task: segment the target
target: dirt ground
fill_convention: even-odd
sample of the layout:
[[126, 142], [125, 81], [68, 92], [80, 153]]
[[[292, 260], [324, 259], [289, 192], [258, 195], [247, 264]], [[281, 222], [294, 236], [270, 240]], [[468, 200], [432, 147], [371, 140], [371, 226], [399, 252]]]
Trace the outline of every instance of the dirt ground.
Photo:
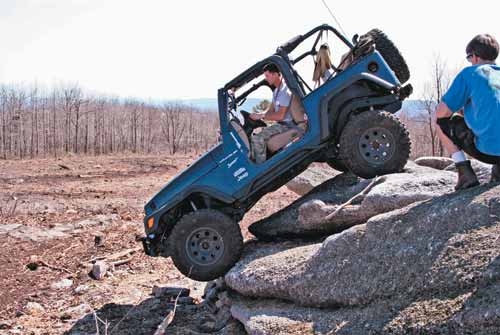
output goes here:
[[[0, 161], [0, 334], [152, 334], [174, 305], [172, 300], [152, 297], [152, 286], [189, 288], [196, 303], [200, 302], [205, 284], [187, 279], [176, 270], [170, 259], [149, 257], [143, 254], [138, 238], [143, 235], [143, 206], [166, 182], [195, 159], [195, 155], [174, 157], [158, 156], [121, 155], [101, 157], [72, 157], [29, 160]], [[283, 187], [275, 192], [264, 197], [245, 217], [241, 225], [245, 238], [252, 238], [246, 229], [250, 223], [271, 214], [294, 200], [299, 196]], [[179, 306], [168, 334], [200, 334], [198, 326], [207, 311], [199, 305]], [[115, 266], [101, 281], [88, 276], [93, 263], [99, 256]]]

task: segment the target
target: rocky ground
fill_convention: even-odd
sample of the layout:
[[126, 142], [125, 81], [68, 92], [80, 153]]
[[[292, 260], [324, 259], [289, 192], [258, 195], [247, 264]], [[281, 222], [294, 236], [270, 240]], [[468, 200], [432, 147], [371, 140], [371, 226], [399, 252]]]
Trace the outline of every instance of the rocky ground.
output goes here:
[[500, 185], [488, 182], [490, 166], [474, 161], [473, 166], [482, 182], [482, 186], [459, 192], [452, 191], [457, 177], [448, 159], [427, 157], [408, 163], [404, 171], [371, 180], [360, 179], [348, 173], [341, 174], [316, 164], [288, 185], [262, 199], [241, 222], [246, 242], [241, 260], [223, 277], [209, 283], [194, 282], [182, 276], [168, 260], [144, 256], [136, 239], [142, 234], [142, 206], [172, 175], [192, 161], [193, 157], [164, 158], [131, 156], [99, 158], [3, 162], [0, 178], [6, 187], [0, 192], [2, 252], [0, 258], [1, 270], [0, 334], [229, 334], [233, 335], [318, 334], [500, 334]]
[[[173, 322], [167, 334], [199, 333], [201, 324], [213, 314], [210, 307], [200, 303], [205, 284], [193, 281], [181, 275], [169, 259], [152, 258], [144, 255], [137, 240], [143, 233], [143, 204], [172, 177], [194, 160], [196, 156], [146, 156], [128, 155], [103, 157], [71, 157], [16, 161], [0, 161], [0, 334], [96, 334], [96, 325], [100, 334], [153, 334], [159, 325], [173, 308], [175, 295], [153, 293], [153, 287], [165, 288], [178, 287], [190, 289], [189, 298], [180, 299]], [[297, 198], [296, 194], [284, 187], [262, 199], [248, 214], [241, 224], [246, 238], [250, 237], [246, 229], [249, 224], [284, 207]], [[108, 271], [95, 265], [100, 260], [108, 266]], [[104, 273], [99, 281], [92, 273], [92, 265], [98, 276]]]

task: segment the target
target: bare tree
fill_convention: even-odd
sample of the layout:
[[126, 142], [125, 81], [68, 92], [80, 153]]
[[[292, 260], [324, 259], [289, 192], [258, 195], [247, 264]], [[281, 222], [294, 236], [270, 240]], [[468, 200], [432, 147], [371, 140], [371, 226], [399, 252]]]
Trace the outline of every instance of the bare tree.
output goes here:
[[440, 156], [444, 155], [444, 149], [437, 135], [435, 127], [435, 110], [451, 83], [453, 76], [458, 72], [458, 68], [450, 69], [447, 63], [439, 54], [435, 54], [432, 59], [430, 64], [429, 79], [424, 83], [422, 92], [419, 98], [417, 105], [418, 110], [411, 115], [401, 115], [402, 119], [409, 129], [412, 140], [412, 154], [413, 158], [425, 155]]

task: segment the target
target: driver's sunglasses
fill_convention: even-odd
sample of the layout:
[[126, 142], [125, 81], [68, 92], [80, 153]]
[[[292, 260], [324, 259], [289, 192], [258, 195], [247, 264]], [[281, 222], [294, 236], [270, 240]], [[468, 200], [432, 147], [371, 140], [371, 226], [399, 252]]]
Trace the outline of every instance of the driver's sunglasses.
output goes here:
[[472, 54], [467, 54], [466, 58], [467, 60], [467, 61], [471, 62], [474, 55], [475, 54], [470, 53]]

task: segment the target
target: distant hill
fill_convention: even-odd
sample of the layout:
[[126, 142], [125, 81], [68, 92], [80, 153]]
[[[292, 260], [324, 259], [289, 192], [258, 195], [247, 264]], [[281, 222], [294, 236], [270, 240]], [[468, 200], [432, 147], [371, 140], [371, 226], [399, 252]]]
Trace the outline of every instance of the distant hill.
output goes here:
[[[186, 104], [206, 111], [218, 111], [218, 104], [217, 99], [211, 98], [200, 98], [198, 99], [193, 99], [182, 100], [180, 101]], [[249, 98], [239, 109], [247, 110], [247, 111], [251, 112], [253, 107], [259, 103], [263, 99], [253, 98]]]

